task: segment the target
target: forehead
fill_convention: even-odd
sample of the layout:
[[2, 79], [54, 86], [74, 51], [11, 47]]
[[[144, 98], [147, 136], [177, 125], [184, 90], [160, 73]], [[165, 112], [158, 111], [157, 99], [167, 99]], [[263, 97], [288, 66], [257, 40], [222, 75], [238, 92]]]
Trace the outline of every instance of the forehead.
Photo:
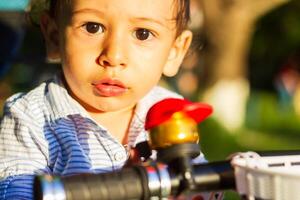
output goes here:
[[175, 13], [176, 1], [172, 0], [69, 0], [70, 3], [71, 13], [75, 13], [80, 10], [87, 9], [92, 9], [101, 11], [105, 12], [106, 15], [115, 14], [117, 13], [120, 17], [135, 17], [148, 18], [148, 17], [167, 20], [175, 20]]

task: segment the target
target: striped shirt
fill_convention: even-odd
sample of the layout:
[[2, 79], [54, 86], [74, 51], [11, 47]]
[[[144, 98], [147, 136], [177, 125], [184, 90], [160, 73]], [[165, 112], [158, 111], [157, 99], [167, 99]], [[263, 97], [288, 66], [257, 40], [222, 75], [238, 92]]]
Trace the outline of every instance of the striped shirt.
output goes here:
[[[22, 93], [14, 95], [7, 100], [4, 109], [4, 115], [1, 121], [0, 128], [0, 199], [32, 199], [32, 185], [34, 174], [47, 173], [57, 175], [70, 175], [83, 172], [98, 173], [102, 173], [117, 170], [123, 167], [127, 160], [127, 150], [110, 134], [106, 128], [96, 123], [88, 114], [81, 105], [70, 96], [57, 75], [53, 79], [43, 83], [39, 86], [26, 94]], [[129, 130], [128, 145], [133, 148], [137, 143], [148, 140], [148, 135], [144, 128], [145, 117], [150, 107], [155, 103], [165, 98], [172, 97], [182, 98], [179, 95], [160, 87], [155, 87], [138, 103]], [[200, 156], [200, 160], [204, 160], [203, 156]]]

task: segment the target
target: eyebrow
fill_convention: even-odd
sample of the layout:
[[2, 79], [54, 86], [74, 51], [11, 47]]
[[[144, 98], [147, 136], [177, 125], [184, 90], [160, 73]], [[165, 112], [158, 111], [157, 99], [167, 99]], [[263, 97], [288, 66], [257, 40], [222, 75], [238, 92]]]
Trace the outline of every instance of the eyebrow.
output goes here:
[[132, 22], [133, 21], [142, 21], [151, 22], [157, 24], [161, 26], [165, 26], [163, 27], [167, 26], [160, 20], [152, 18], [144, 17], [136, 17], [138, 18], [133, 18]]
[[73, 11], [72, 14], [88, 13], [92, 13], [91, 12], [98, 15], [104, 15], [104, 12], [101, 12], [100, 10], [88, 8], [83, 8], [85, 9], [81, 9]]
[[176, 19], [168, 19], [164, 20], [164, 22], [161, 21], [163, 20], [154, 19], [156, 18], [146, 17], [135, 17], [137, 18], [133, 18], [132, 21], [141, 21], [154, 23], [160, 25], [158, 26], [166, 27], [164, 28], [170, 29], [170, 27], [168, 28], [167, 23], [168, 21], [173, 22], [173, 21], [176, 22]]
[[[159, 25], [163, 27], [166, 27], [166, 24], [165, 24], [160, 20], [154, 18], [148, 17], [132, 17], [134, 18], [130, 20], [133, 21], [145, 21], [154, 23]], [[93, 13], [97, 15], [104, 16], [105, 16], [105, 13], [99, 10], [90, 8], [85, 8], [77, 10], [76, 10], [72, 12], [72, 14], [89, 13]], [[174, 18], [170, 19], [166, 19], [165, 21], [172, 21], [176, 22], [176, 19]]]

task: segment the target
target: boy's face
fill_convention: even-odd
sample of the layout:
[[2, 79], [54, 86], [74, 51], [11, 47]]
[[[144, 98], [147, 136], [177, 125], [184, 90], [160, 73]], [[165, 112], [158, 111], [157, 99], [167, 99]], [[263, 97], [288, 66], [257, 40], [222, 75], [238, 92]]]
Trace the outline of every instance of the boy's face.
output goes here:
[[[66, 19], [57, 24], [58, 29], [56, 30], [52, 22], [45, 25], [44, 30], [48, 46], [52, 46], [50, 51], [59, 51], [58, 55], [62, 61], [64, 75], [68, 85], [70, 94], [84, 106], [88, 111], [99, 112], [103, 112], [116, 111], [132, 107], [148, 92], [156, 85], [163, 73], [168, 76], [175, 75], [188, 48], [192, 37], [190, 32], [186, 31], [176, 38], [176, 26], [174, 6], [177, 4], [171, 0], [72, 0], [70, 7], [70, 15], [62, 13], [60, 15]], [[55, 33], [59, 33], [58, 41], [51, 39]], [[65, 13], [68, 13], [67, 8]]]

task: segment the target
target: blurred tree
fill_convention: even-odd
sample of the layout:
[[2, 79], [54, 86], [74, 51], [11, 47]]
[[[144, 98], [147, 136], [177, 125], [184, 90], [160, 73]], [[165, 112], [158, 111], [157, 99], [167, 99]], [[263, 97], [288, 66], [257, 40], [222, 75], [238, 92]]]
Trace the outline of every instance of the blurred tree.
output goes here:
[[[282, 67], [288, 63], [290, 58], [295, 56], [300, 53], [300, 1], [293, 0], [270, 13], [264, 17], [257, 23], [250, 51], [249, 60], [249, 74], [251, 89], [269, 91], [275, 91], [274, 84], [274, 76], [280, 72]], [[292, 59], [296, 61], [296, 58]]]
[[228, 128], [233, 129], [239, 128], [242, 124], [244, 120], [246, 102], [249, 94], [249, 83], [247, 77], [247, 69], [248, 53], [252, 35], [255, 28], [256, 21], [263, 15], [273, 9], [287, 2], [287, 0], [221, 0], [198, 0], [204, 14], [204, 23], [203, 32], [205, 39], [205, 45], [203, 50], [204, 70], [202, 78], [205, 89], [203, 96], [204, 100], [214, 105], [216, 117]]
[[247, 74], [247, 66], [249, 45], [251, 41], [252, 34], [255, 29], [255, 23], [261, 16], [273, 9], [287, 2], [287, 0], [222, 0], [224, 1], [216, 0], [202, 0], [198, 1], [201, 6], [204, 13], [204, 34], [206, 41], [204, 54], [205, 63], [209, 72], [208, 80], [206, 82], [208, 87], [209, 87], [217, 82], [221, 79], [234, 79], [245, 78]]
[[300, 1], [295, 0], [288, 3], [268, 14], [257, 23], [256, 29], [250, 51], [249, 60], [249, 73], [250, 87], [252, 92], [248, 102], [246, 125], [249, 128], [261, 131], [267, 131], [271, 132], [274, 138], [274, 133], [283, 134], [287, 137], [294, 135], [299, 135], [300, 125], [300, 120], [299, 116], [300, 112], [299, 96], [300, 92], [300, 14]]

